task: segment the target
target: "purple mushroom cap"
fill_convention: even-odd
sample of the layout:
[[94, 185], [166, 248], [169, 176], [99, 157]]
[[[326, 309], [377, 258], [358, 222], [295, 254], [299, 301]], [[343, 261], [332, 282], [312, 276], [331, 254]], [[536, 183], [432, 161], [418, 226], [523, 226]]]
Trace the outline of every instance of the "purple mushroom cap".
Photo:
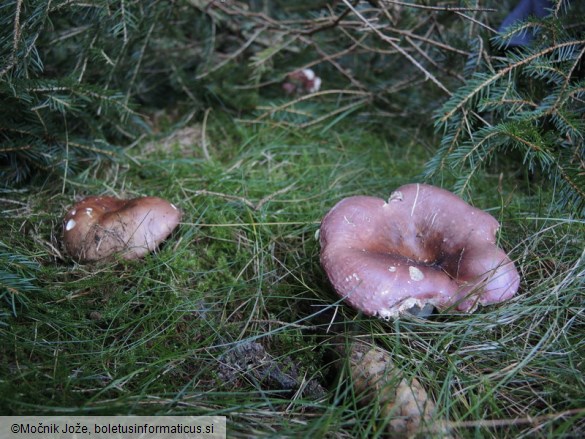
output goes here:
[[514, 264], [503, 250], [496, 245], [496, 233], [499, 227], [498, 221], [490, 215], [470, 205], [449, 191], [425, 184], [408, 184], [394, 191], [387, 202], [382, 199], [368, 196], [357, 196], [344, 199], [334, 206], [324, 218], [320, 227], [321, 263], [335, 291], [351, 305], [368, 315], [384, 318], [393, 318], [412, 308], [423, 308], [429, 304], [441, 310], [451, 307], [459, 311], [472, 312], [479, 304], [487, 305], [510, 299], [518, 290], [520, 278]]

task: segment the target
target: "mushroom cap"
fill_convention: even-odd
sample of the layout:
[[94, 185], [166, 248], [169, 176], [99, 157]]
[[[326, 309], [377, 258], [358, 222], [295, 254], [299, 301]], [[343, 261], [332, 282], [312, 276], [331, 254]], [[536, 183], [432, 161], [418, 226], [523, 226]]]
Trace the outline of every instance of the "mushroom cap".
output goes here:
[[496, 244], [496, 233], [499, 227], [498, 221], [490, 215], [470, 205], [449, 191], [425, 184], [408, 184], [394, 191], [387, 202], [379, 198], [367, 196], [356, 196], [343, 199], [329, 211], [322, 221], [320, 231], [321, 263], [336, 292], [353, 306], [368, 315], [393, 318], [414, 307], [422, 308], [429, 303], [440, 310], [451, 307], [468, 313], [478, 306], [496, 303], [512, 298], [519, 286], [519, 275], [512, 261]]
[[91, 196], [84, 199], [72, 207], [65, 216], [63, 222], [63, 240], [65, 248], [68, 254], [81, 261], [94, 261], [106, 258], [116, 253], [120, 253], [122, 257], [129, 260], [139, 258], [156, 249], [161, 242], [167, 238], [180, 221], [182, 214], [179, 209], [167, 201], [157, 197], [144, 197], [127, 200], [104, 196]]

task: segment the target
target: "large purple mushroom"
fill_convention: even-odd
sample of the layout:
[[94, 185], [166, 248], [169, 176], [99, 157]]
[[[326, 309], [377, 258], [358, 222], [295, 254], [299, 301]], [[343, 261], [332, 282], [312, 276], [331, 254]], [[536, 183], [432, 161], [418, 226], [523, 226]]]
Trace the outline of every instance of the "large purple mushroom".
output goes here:
[[321, 263], [337, 293], [351, 305], [367, 315], [385, 318], [394, 318], [409, 310], [433, 307], [443, 310], [449, 308], [470, 313], [480, 305], [494, 304], [510, 299], [518, 290], [520, 278], [514, 264], [503, 250], [496, 245], [496, 233], [499, 227], [498, 221], [490, 215], [470, 205], [449, 191], [425, 184], [407, 184], [393, 192], [388, 201], [370, 196], [355, 196], [341, 200], [323, 219], [320, 230]]

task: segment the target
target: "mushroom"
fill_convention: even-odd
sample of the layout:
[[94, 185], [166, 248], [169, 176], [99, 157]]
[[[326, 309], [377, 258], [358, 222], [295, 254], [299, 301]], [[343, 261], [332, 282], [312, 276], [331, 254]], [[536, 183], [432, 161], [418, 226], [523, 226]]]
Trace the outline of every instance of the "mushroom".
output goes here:
[[321, 78], [317, 76], [312, 69], [306, 68], [307, 69], [297, 70], [287, 75], [287, 81], [282, 86], [284, 90], [287, 94], [295, 94], [314, 93], [320, 90], [322, 82]]
[[459, 311], [472, 312], [477, 306], [497, 303], [512, 298], [519, 286], [519, 275], [514, 264], [502, 249], [496, 245], [496, 233], [500, 224], [492, 216], [468, 204], [460, 198], [446, 190], [425, 184], [408, 184], [394, 191], [387, 202], [379, 198], [368, 196], [355, 196], [344, 199], [335, 205], [323, 219], [320, 230], [321, 263], [333, 287], [349, 304], [370, 316], [378, 316], [385, 319], [397, 317], [406, 311], [428, 309], [429, 304], [441, 310], [451, 307]]
[[396, 367], [389, 352], [379, 347], [370, 345], [360, 339], [356, 339], [348, 345], [340, 344], [338, 351], [348, 357], [349, 374], [360, 405], [369, 405], [373, 400], [380, 409], [380, 418], [387, 422], [386, 431], [391, 438], [405, 438], [422, 437], [423, 429], [428, 429], [427, 435], [432, 431], [432, 437], [442, 438], [446, 439], [452, 437], [449, 432], [446, 423], [438, 417], [439, 411], [419, 380], [413, 376], [409, 381], [406, 376], [400, 369]]
[[94, 261], [106, 258], [116, 253], [121, 253], [122, 257], [129, 260], [139, 258], [156, 249], [159, 244], [169, 235], [178, 224], [182, 215], [180, 210], [175, 206], [167, 201], [157, 197], [144, 197], [127, 200], [104, 196], [90, 196], [75, 204], [71, 210], [65, 215], [63, 223], [63, 239], [65, 248], [68, 254], [81, 261]]

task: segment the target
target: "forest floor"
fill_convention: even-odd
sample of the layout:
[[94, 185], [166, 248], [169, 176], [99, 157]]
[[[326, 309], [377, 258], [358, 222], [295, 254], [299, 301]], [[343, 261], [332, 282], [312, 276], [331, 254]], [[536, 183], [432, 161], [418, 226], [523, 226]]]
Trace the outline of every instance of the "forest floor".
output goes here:
[[[129, 160], [98, 175], [87, 172], [66, 181], [1, 193], [0, 250], [11, 263], [1, 270], [14, 275], [14, 283], [0, 289], [0, 409], [3, 414], [182, 414], [227, 416], [229, 436], [374, 437], [384, 433], [376, 399], [360, 404], [351, 389], [347, 363], [337, 359], [331, 347], [340, 340], [364, 339], [386, 350], [407, 380], [417, 379], [437, 404], [436, 419], [445, 420], [457, 437], [575, 437], [585, 433], [585, 290], [585, 221], [549, 210], [555, 189], [535, 184], [515, 165], [480, 172], [472, 193], [462, 194], [467, 201], [494, 216], [501, 224], [498, 241], [516, 263], [522, 279], [519, 293], [510, 302], [482, 308], [470, 315], [449, 312], [426, 319], [408, 317], [388, 322], [362, 315], [339, 301], [320, 266], [317, 234], [322, 217], [339, 199], [359, 193], [387, 198], [398, 185], [417, 181], [436, 147], [435, 136], [412, 128], [392, 126], [375, 130], [340, 120], [305, 129], [227, 121], [211, 112], [207, 126], [194, 125], [176, 130], [173, 136], [145, 139], [126, 151]], [[168, 199], [183, 211], [182, 223], [158, 251], [139, 261], [114, 260], [97, 264], [78, 264], [65, 255], [61, 244], [63, 215], [76, 199], [92, 194], [131, 197], [153, 195]], [[434, 182], [449, 189], [449, 181]]]

